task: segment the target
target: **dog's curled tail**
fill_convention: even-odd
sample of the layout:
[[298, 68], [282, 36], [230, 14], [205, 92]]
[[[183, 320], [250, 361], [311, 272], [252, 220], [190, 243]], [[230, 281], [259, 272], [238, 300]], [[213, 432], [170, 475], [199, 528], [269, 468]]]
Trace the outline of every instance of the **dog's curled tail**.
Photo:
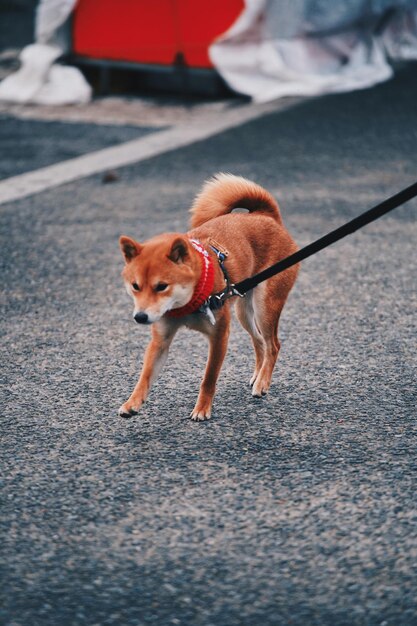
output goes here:
[[276, 221], [281, 222], [281, 217], [278, 205], [272, 195], [259, 185], [242, 177], [224, 173], [218, 173], [206, 182], [201, 191], [197, 196], [191, 208], [191, 227], [195, 228], [214, 218], [227, 214], [237, 208], [243, 208], [253, 212], [259, 212], [271, 215]]

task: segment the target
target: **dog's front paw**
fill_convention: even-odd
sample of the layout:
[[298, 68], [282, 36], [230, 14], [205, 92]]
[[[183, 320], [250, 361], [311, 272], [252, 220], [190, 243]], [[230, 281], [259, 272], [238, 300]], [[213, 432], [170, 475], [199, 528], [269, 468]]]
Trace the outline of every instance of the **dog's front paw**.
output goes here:
[[262, 380], [259, 375], [256, 380], [254, 382], [252, 388], [252, 396], [258, 398], [260, 398], [264, 396], [268, 393], [270, 384], [269, 381]]
[[249, 384], [252, 388], [255, 383], [258, 376], [258, 370], [255, 370], [249, 382]]
[[197, 403], [190, 415], [190, 418], [195, 421], [204, 421], [210, 419], [211, 415], [211, 403], [205, 403], [197, 402]]
[[118, 413], [119, 416], [125, 418], [129, 418], [137, 414], [143, 402], [136, 403], [129, 401], [125, 403], [119, 408]]

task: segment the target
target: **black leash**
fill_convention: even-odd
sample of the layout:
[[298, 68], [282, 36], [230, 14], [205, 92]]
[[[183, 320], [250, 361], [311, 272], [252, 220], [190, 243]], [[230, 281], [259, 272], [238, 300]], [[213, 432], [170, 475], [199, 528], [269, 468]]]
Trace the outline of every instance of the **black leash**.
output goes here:
[[255, 287], [260, 283], [285, 270], [325, 248], [379, 218], [417, 196], [417, 182], [336, 229], [287, 257], [258, 273], [236, 284], [228, 284], [224, 290], [209, 297], [207, 304], [213, 311], [221, 308], [228, 299], [235, 296], [243, 297], [247, 292]]

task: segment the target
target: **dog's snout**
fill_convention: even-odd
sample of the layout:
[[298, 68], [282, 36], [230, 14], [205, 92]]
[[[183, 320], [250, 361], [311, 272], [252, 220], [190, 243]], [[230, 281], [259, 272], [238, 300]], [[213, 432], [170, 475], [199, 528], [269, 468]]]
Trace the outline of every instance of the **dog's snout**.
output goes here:
[[134, 318], [136, 322], [141, 324], [145, 324], [149, 323], [149, 318], [147, 313], [142, 312], [138, 312], [134, 314]]

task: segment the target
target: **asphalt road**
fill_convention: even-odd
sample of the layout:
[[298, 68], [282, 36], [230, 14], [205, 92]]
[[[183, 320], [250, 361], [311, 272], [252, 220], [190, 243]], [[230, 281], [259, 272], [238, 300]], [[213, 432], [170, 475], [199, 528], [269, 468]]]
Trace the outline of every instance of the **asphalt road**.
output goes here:
[[1, 357], [4, 381], [2, 408], [2, 623], [12, 626], [185, 624], [195, 626], [357, 625], [406, 626], [417, 624], [417, 536], [415, 382], [415, 200], [306, 262], [284, 312], [281, 327], [282, 350], [269, 397], [252, 400], [248, 385], [253, 359], [247, 335], [235, 324], [210, 422], [189, 422], [205, 360], [206, 346], [200, 335], [184, 332], [175, 340], [166, 368], [141, 414], [128, 421], [117, 417], [117, 410], [134, 385], [149, 331], [133, 323], [131, 306], [120, 279], [122, 264], [117, 242], [121, 232], [142, 239], [162, 231], [187, 229], [187, 208], [204, 179], [220, 170], [247, 176], [268, 187], [279, 199], [286, 224], [301, 246], [416, 180], [416, 65], [410, 65], [393, 80], [374, 89], [305, 102], [191, 146], [121, 170], [118, 183], [103, 186], [99, 175], [1, 207], [2, 344]]
[[4, 49], [15, 48], [22, 48], [26, 45], [33, 43], [35, 26], [35, 13], [38, 2], [35, 0], [0, 0], [0, 54]]
[[0, 113], [0, 180], [70, 159], [91, 152], [144, 136], [152, 132], [156, 132], [154, 128], [122, 126], [108, 124], [100, 126], [86, 123], [18, 119], [11, 116]]

